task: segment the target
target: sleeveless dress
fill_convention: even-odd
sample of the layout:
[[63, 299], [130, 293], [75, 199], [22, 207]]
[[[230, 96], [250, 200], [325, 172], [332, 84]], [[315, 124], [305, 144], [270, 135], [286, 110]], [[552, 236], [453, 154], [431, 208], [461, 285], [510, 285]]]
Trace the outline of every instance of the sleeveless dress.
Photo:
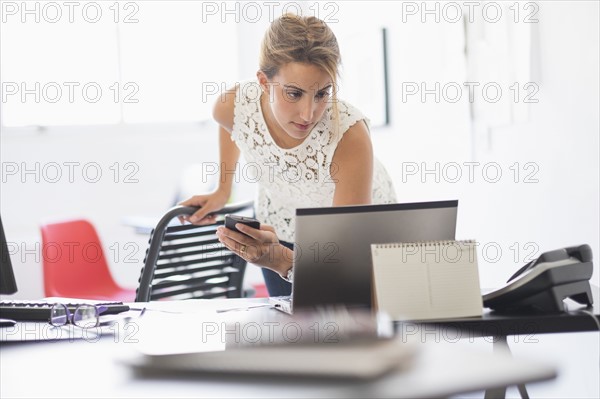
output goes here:
[[[347, 130], [358, 121], [363, 120], [369, 125], [368, 119], [357, 109], [344, 101], [338, 100], [339, 122], [339, 136], [334, 133], [332, 118], [333, 109], [329, 105], [320, 121], [315, 125], [307, 138], [298, 146], [288, 149], [281, 148], [276, 144], [268, 130], [263, 114], [260, 101], [261, 87], [257, 81], [249, 81], [238, 84], [234, 108], [234, 122], [231, 136], [246, 160], [244, 179], [258, 183], [258, 197], [256, 201], [256, 216], [261, 222], [272, 225], [282, 241], [294, 242], [295, 228], [295, 208], [324, 207], [332, 206], [335, 187], [335, 168], [331, 168], [333, 156], [339, 142]], [[395, 192], [389, 176], [381, 163], [375, 158], [372, 197], [372, 203], [377, 204], [396, 202]]]

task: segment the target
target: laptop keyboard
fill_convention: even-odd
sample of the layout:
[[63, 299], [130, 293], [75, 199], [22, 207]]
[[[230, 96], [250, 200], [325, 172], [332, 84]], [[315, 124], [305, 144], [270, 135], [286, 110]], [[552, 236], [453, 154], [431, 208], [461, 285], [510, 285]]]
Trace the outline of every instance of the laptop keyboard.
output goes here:
[[[48, 321], [50, 318], [50, 313], [54, 303], [52, 302], [37, 301], [17, 300], [0, 301], [0, 318], [10, 319], [18, 321]], [[92, 301], [88, 303], [84, 302], [78, 303], [64, 303], [70, 311], [74, 311], [77, 306], [82, 305], [91, 304], [97, 306], [101, 306], [106, 309], [101, 312], [101, 315], [116, 314], [130, 310], [129, 306], [126, 305], [121, 302], [107, 301], [108, 302], [96, 301]]]

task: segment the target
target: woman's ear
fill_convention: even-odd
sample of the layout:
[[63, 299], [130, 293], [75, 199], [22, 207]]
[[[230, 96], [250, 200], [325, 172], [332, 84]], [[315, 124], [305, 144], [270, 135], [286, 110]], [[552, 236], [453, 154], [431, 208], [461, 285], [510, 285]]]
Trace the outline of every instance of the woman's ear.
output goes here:
[[258, 70], [256, 75], [263, 92], [264, 92], [269, 95], [269, 90], [268, 79], [266, 75], [262, 70]]

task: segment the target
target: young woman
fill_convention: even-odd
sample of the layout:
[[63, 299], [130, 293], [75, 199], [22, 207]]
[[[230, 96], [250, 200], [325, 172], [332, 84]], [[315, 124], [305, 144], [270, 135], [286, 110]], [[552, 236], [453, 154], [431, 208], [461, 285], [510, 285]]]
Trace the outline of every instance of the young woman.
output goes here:
[[260, 230], [237, 224], [241, 234], [222, 227], [217, 233], [221, 243], [248, 261], [263, 267], [263, 273], [270, 296], [289, 295], [293, 252], [295, 208], [302, 208], [396, 202], [390, 179], [381, 164], [374, 159], [367, 120], [360, 111], [336, 96], [338, 69], [341, 59], [336, 37], [324, 22], [316, 18], [287, 14], [271, 23], [262, 42], [257, 79], [239, 84], [225, 93], [215, 104], [213, 115], [219, 125], [221, 170], [218, 188], [212, 194], [195, 196], [185, 201], [181, 205], [203, 207], [186, 220], [195, 224], [208, 224], [214, 222], [214, 217], [206, 216], [225, 205], [231, 194], [233, 178], [231, 171], [235, 169], [241, 152], [258, 175], [258, 198], [256, 202], [256, 217], [262, 222]]

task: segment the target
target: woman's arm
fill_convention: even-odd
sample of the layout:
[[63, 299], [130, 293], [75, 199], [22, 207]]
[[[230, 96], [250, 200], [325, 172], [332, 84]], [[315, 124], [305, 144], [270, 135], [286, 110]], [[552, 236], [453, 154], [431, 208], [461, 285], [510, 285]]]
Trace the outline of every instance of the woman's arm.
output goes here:
[[373, 154], [372, 145], [368, 129], [364, 121], [359, 121], [349, 128], [340, 141], [334, 154], [330, 168], [331, 178], [335, 184], [335, 189], [333, 201], [333, 206], [370, 204], [372, 200], [373, 160]]

